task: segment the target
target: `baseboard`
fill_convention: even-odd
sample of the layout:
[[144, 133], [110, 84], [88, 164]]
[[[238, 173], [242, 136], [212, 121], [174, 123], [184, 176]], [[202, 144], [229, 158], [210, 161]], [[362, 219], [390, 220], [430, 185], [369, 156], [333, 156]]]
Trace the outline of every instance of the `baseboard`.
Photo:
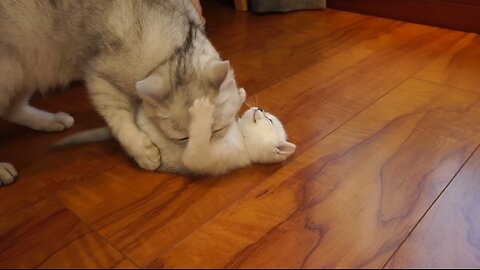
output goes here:
[[429, 25], [463, 31], [480, 33], [480, 0], [381, 0], [327, 0], [327, 7], [330, 8], [355, 12], [370, 15], [395, 19]]

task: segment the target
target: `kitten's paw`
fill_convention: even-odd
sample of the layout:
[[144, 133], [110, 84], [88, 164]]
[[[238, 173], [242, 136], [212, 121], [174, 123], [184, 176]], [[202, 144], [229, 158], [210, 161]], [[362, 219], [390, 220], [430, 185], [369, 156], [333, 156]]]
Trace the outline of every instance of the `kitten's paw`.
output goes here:
[[206, 119], [211, 118], [214, 112], [215, 106], [211, 103], [209, 99], [205, 97], [195, 100], [193, 104], [189, 110], [191, 117], [208, 118]]
[[73, 126], [74, 122], [74, 118], [72, 117], [68, 114], [63, 112], [59, 112], [59, 113], [52, 114], [52, 115], [51, 119], [45, 120], [45, 122], [38, 127], [39, 130], [51, 132], [56, 131], [62, 131], [69, 128]]
[[13, 165], [9, 163], [0, 162], [0, 186], [3, 186], [11, 184], [14, 181], [18, 174]]
[[157, 146], [153, 144], [153, 143], [147, 135], [142, 134], [140, 139], [138, 145], [133, 148], [131, 152], [132, 156], [140, 167], [146, 170], [152, 171], [157, 169], [161, 164], [161, 159], [160, 152]]

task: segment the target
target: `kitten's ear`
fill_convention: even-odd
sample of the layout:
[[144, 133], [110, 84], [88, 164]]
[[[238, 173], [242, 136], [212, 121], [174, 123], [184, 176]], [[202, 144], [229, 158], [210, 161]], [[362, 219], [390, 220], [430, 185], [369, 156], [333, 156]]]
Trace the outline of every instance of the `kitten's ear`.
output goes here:
[[284, 141], [280, 143], [275, 147], [275, 153], [279, 155], [283, 156], [286, 158], [293, 154], [294, 153], [296, 149], [296, 145], [292, 143], [285, 141]]
[[229, 69], [230, 65], [229, 61], [212, 60], [207, 66], [206, 71], [206, 75], [211, 84], [213, 85], [215, 89], [220, 89], [220, 85], [224, 82], [228, 74]]
[[161, 74], [153, 73], [143, 80], [137, 82], [136, 85], [137, 94], [141, 97], [144, 102], [152, 106], [158, 106], [161, 99], [162, 100], [169, 91], [169, 87], [168, 80]]

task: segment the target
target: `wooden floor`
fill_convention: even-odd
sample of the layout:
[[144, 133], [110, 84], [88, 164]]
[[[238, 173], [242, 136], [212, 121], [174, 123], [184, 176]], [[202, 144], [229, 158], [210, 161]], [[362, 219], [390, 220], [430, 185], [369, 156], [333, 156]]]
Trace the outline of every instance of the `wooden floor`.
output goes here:
[[75, 128], [63, 133], [48, 134], [30, 131], [4, 122], [0, 123], [0, 160], [14, 162], [22, 177], [14, 185], [0, 189], [0, 267], [120, 267], [124, 268], [165, 267], [221, 267], [236, 268], [259, 267], [386, 267], [480, 267], [480, 77], [480, 36], [333, 10], [301, 12], [260, 16], [236, 11], [218, 1], [204, 1], [209, 34], [224, 58], [229, 58], [236, 71], [238, 81], [259, 104], [279, 116], [298, 150], [294, 158], [283, 164], [249, 167], [222, 177], [197, 179], [142, 171], [112, 142], [52, 151], [47, 146], [69, 133], [104, 125], [87, 100], [82, 84], [73, 84], [70, 90], [34, 100], [40, 107], [52, 110], [65, 110], [76, 118]]

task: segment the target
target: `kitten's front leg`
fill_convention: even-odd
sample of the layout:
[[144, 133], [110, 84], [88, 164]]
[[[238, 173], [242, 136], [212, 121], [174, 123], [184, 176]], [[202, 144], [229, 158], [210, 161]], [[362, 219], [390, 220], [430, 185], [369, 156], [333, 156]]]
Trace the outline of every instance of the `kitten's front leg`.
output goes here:
[[189, 142], [195, 142], [193, 143], [202, 142], [209, 142], [212, 134], [211, 129], [213, 122], [213, 114], [215, 107], [209, 100], [209, 99], [204, 97], [199, 99], [195, 100], [191, 108], [189, 108], [189, 112], [191, 117], [191, 122], [189, 136]]
[[153, 143], [150, 138], [137, 127], [135, 123], [135, 108], [131, 97], [117, 89], [109, 82], [101, 78], [95, 76], [88, 79], [88, 84], [91, 97], [96, 108], [106, 121], [111, 129], [112, 133], [118, 140], [127, 153], [133, 157], [141, 168], [148, 170], [156, 170], [161, 164], [161, 159], [159, 149]]
[[191, 118], [190, 130], [189, 135], [189, 140], [183, 155], [182, 160], [185, 166], [189, 169], [195, 171], [201, 171], [207, 168], [211, 165], [211, 156], [210, 141], [212, 134], [211, 129], [213, 122], [213, 114], [215, 107], [207, 98], [196, 99], [189, 111]]

